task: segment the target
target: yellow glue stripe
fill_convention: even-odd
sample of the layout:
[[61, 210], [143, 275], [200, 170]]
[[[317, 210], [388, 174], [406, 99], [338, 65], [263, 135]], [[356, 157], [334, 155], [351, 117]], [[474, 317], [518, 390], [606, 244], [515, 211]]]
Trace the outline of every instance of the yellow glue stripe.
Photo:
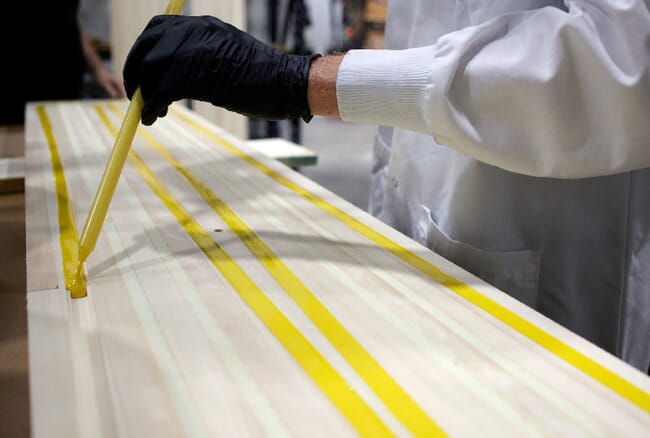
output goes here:
[[292, 191], [302, 196], [319, 208], [348, 226], [372, 242], [452, 291], [529, 339], [565, 361], [643, 410], [650, 413], [650, 394], [600, 364], [579, 351], [510, 310], [446, 273], [434, 265], [393, 241], [321, 198], [309, 192], [235, 147], [190, 117], [172, 108], [173, 113], [184, 122], [206, 137], [214, 141], [226, 150]]
[[[434, 423], [417, 403], [401, 388], [381, 366], [329, 311], [308, 288], [280, 259], [246, 223], [209, 188], [205, 185], [186, 168], [158, 141], [148, 131], [141, 130], [137, 131], [198, 193], [237, 235], [257, 259], [300, 308], [393, 414], [414, 436], [444, 436], [442, 430]], [[116, 111], [115, 106], [108, 104], [112, 111]]]
[[[131, 150], [129, 154], [129, 160], [142, 177], [187, 233], [238, 294], [256, 314], [312, 380], [337, 408], [359, 434], [367, 437], [390, 436], [394, 435], [381, 420], [316, 349], [265, 295], [253, 281], [190, 215], [173, 196], [135, 152]], [[118, 133], [100, 106], [94, 106], [102, 121], [114, 136]]]
[[[36, 109], [47, 140], [52, 162], [52, 168], [55, 181], [55, 185], [58, 213], [58, 217], [60, 233], [60, 241], [63, 264], [63, 269], [65, 284], [69, 284], [73, 279], [78, 260], [78, 246], [79, 238], [72, 206], [66, 182], [62, 163], [51, 123], [44, 106], [39, 105]], [[71, 292], [72, 298], [80, 298], [86, 296], [85, 280], [82, 275], [79, 293]]]

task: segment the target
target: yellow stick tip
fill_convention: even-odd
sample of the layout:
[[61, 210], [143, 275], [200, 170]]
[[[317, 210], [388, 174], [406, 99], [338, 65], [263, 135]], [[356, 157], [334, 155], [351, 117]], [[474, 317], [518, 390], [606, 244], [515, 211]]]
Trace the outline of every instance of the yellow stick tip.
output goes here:
[[67, 290], [71, 293], [71, 298], [82, 298], [87, 296], [86, 283], [81, 263], [79, 263], [73, 275], [72, 280], [68, 283], [66, 285]]

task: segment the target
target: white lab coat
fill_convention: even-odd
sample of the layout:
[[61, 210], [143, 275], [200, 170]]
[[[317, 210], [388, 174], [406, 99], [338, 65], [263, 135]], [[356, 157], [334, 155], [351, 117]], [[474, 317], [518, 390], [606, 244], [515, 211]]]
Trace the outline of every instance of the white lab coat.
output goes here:
[[388, 48], [401, 50], [351, 51], [344, 58], [336, 85], [342, 120], [396, 127], [380, 127], [376, 138], [370, 212], [445, 257], [646, 372], [650, 369], [650, 96], [650, 1], [632, 0], [555, 1], [529, 0], [389, 0], [386, 36]]

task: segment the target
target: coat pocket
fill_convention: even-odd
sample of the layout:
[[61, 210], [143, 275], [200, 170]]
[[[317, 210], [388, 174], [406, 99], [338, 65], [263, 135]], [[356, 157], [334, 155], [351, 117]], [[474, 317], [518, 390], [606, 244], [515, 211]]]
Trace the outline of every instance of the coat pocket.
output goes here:
[[444, 232], [433, 219], [430, 210], [422, 205], [421, 210], [422, 215], [415, 228], [414, 239], [425, 245], [438, 254], [530, 307], [535, 308], [537, 303], [538, 283], [541, 255], [540, 251], [529, 250], [497, 251], [482, 249], [454, 239]]

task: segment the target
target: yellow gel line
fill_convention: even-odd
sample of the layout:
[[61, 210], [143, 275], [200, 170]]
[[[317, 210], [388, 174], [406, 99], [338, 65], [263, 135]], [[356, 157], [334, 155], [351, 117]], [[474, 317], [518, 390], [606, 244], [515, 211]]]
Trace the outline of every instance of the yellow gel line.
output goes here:
[[[372, 410], [347, 383], [344, 379], [300, 332], [265, 295], [255, 283], [191, 216], [156, 177], [152, 171], [134, 151], [129, 151], [129, 160], [142, 177], [187, 233], [238, 294], [256, 314], [312, 380], [337, 408], [359, 434], [368, 437], [393, 436], [392, 432]], [[115, 128], [99, 104], [94, 106], [101, 120], [112, 134], [116, 135]]]
[[[68, 284], [74, 277], [74, 272], [78, 262], [78, 246], [79, 238], [72, 206], [66, 182], [62, 163], [51, 123], [44, 106], [40, 105], [36, 108], [48, 145], [51, 157], [52, 167], [55, 182], [59, 227], [59, 237], [62, 255], [63, 270], [65, 283]], [[71, 293], [72, 298], [80, 298], [86, 296], [85, 283], [81, 283], [81, 287], [77, 293]]]
[[200, 133], [218, 144], [224, 149], [290, 190], [303, 197], [322, 210], [348, 226], [372, 242], [452, 291], [508, 326], [576, 368], [646, 412], [650, 414], [650, 394], [605, 367], [549, 333], [455, 278], [434, 265], [393, 241], [321, 198], [304, 189], [235, 147], [190, 117], [171, 107], [173, 114]]
[[[78, 260], [75, 268], [74, 275], [70, 281], [66, 280], [66, 286], [73, 295], [78, 294], [83, 290], [83, 297], [86, 293], [81, 266], [87, 259], [95, 246], [109, 207], [117, 184], [134, 136], [140, 121], [141, 113], [144, 103], [139, 86], [135, 91], [130, 102], [104, 171], [84, 225], [78, 247]], [[185, 0], [169, 0], [165, 13], [177, 15], [181, 13]]]
[[[147, 142], [156, 151], [185, 179], [213, 210], [245, 244], [251, 252], [336, 349], [400, 422], [415, 436], [445, 436], [444, 432], [435, 424], [418, 404], [406, 393], [307, 287], [277, 256], [249, 226], [208, 187], [204, 184], [176, 159], [164, 146], [145, 130], [137, 131]], [[109, 108], [117, 115], [122, 115], [114, 104], [109, 104]]]

